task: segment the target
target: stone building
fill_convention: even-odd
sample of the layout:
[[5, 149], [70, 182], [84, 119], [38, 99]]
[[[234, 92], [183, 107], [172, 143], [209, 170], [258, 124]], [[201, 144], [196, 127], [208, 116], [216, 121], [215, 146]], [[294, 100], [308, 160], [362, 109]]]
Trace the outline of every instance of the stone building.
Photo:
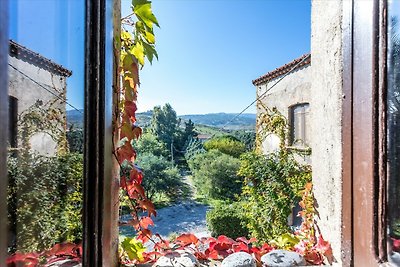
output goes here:
[[67, 78], [73, 75], [71, 71], [33, 51], [19, 44], [14, 41], [10, 40], [9, 45], [9, 105], [10, 111], [9, 138], [9, 142], [11, 149], [17, 149], [21, 146], [24, 136], [28, 139], [30, 148], [35, 152], [44, 155], [53, 155], [56, 153], [61, 136], [65, 134], [66, 122], [66, 100]]
[[[311, 107], [310, 104], [311, 96], [310, 92], [311, 88], [311, 54], [306, 54], [282, 66], [277, 68], [254, 80], [253, 84], [256, 88], [256, 93], [259, 100], [257, 103], [257, 117], [268, 109], [276, 108], [288, 121], [289, 131], [289, 135], [286, 141], [286, 146], [302, 150], [307, 149], [310, 145], [310, 111]], [[280, 143], [279, 137], [273, 134], [268, 134], [262, 141], [262, 149], [266, 154], [278, 150]], [[258, 132], [262, 130], [258, 128]]]

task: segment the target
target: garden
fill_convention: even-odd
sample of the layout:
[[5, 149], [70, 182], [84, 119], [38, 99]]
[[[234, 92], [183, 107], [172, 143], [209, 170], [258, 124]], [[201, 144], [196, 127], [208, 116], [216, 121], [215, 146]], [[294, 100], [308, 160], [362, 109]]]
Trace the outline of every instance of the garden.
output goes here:
[[[116, 40], [120, 62], [121, 89], [117, 94], [119, 102], [114, 136], [119, 139], [114, 154], [120, 169], [120, 208], [121, 224], [131, 228], [130, 235], [121, 236], [119, 255], [121, 265], [130, 266], [146, 264], [157, 266], [214, 266], [276, 266], [319, 265], [333, 261], [331, 247], [319, 231], [315, 218], [318, 214], [314, 204], [310, 166], [298, 162], [295, 157], [298, 151], [286, 148], [287, 132], [287, 120], [275, 110], [266, 110], [265, 114], [257, 118], [257, 127], [264, 130], [256, 134], [243, 131], [222, 132], [203, 142], [197, 138], [196, 125], [191, 121], [181, 121], [170, 104], [154, 107], [150, 124], [142, 129], [136, 117], [136, 103], [139, 84], [139, 70], [143, 68], [147, 59], [150, 63], [158, 56], [155, 47], [154, 27], [160, 25], [151, 10], [151, 2], [146, 0], [132, 0], [132, 14], [122, 19], [123, 28], [120, 39]], [[10, 182], [8, 203], [10, 227], [16, 235], [9, 248], [8, 266], [48, 266], [59, 261], [80, 263], [82, 254], [82, 229], [83, 135], [82, 130], [71, 128], [67, 134], [59, 133], [58, 127], [51, 127], [58, 135], [54, 137], [60, 145], [56, 155], [52, 157], [41, 156], [31, 153], [28, 144], [16, 155], [10, 155], [8, 163]], [[206, 221], [210, 236], [197, 237], [194, 233], [175, 233], [166, 237], [152, 231], [158, 210], [188, 199], [208, 206]], [[264, 138], [271, 133], [279, 137], [281, 146], [278, 151], [266, 155], [262, 153], [261, 146]], [[33, 123], [25, 126], [26, 131], [34, 132], [42, 114], [36, 109], [29, 113], [24, 121]], [[288, 217], [293, 216], [293, 209], [297, 204], [301, 210], [297, 215], [302, 219], [299, 225], [289, 225]], [[40, 129], [48, 129], [52, 125], [42, 125]], [[19, 230], [18, 225], [30, 226]]]

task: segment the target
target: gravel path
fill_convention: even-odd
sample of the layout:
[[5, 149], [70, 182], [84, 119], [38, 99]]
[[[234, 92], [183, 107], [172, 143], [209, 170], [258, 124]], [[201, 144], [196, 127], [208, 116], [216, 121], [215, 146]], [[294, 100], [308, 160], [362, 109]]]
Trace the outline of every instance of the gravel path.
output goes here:
[[[192, 199], [193, 195], [192, 191], [192, 195], [187, 199], [180, 200], [178, 203], [168, 207], [162, 208], [157, 210], [157, 217], [153, 218], [155, 226], [149, 228], [153, 231], [151, 232], [160, 234], [164, 239], [173, 234], [187, 233], [189, 232], [195, 234], [198, 238], [210, 236], [206, 226], [206, 211], [210, 208], [206, 205], [196, 202]], [[120, 235], [128, 236], [132, 236], [136, 235], [131, 226], [120, 226], [119, 229]], [[193, 187], [185, 175], [182, 180], [193, 190]], [[128, 221], [131, 215], [125, 215], [121, 217], [121, 221]]]

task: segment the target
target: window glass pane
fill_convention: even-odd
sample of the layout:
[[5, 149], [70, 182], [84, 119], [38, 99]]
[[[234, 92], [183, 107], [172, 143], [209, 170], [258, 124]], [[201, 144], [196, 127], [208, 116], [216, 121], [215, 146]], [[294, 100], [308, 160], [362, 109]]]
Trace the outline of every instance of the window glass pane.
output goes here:
[[[10, 5], [9, 78], [9, 131], [10, 135], [9, 142], [8, 171], [9, 178], [8, 195], [8, 243], [9, 261], [20, 267], [19, 263], [31, 263], [43, 265], [54, 256], [53, 252], [45, 254], [52, 248], [57, 248], [56, 244], [68, 242], [79, 245], [82, 240], [82, 224], [83, 140], [84, 44], [85, 7], [84, 0], [11, 0]], [[80, 261], [80, 246], [70, 245], [76, 258], [67, 266], [72, 266]], [[15, 257], [16, 253], [25, 253], [21, 256]]]
[[394, 259], [400, 256], [400, 200], [400, 23], [400, 1], [390, 1], [389, 7], [388, 48], [388, 134], [388, 174], [389, 178], [388, 185], [388, 221], [390, 250], [389, 253], [390, 258]]
[[307, 121], [309, 106], [309, 104], [300, 104], [292, 107], [292, 130], [291, 128], [292, 136], [292, 145], [299, 146], [304, 146], [308, 145], [307, 138], [307, 133], [308, 129]]

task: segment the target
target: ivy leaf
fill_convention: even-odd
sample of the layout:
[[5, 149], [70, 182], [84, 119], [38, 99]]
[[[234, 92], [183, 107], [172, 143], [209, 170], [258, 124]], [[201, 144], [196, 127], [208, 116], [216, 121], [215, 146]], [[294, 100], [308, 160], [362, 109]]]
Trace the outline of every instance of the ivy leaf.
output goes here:
[[144, 36], [147, 41], [152, 44], [156, 43], [155, 42], [155, 36], [151, 33], [148, 31], [146, 31]]
[[186, 246], [192, 244], [196, 245], [197, 244], [199, 240], [198, 239], [195, 235], [191, 234], [183, 234], [176, 238], [176, 241], [181, 242], [179, 243], [183, 246]]
[[144, 48], [142, 42], [137, 42], [130, 50], [130, 51], [135, 57], [142, 66], [144, 65], [144, 56], [145, 56], [144, 52]]
[[158, 22], [151, 9], [151, 3], [149, 2], [146, 3], [134, 5], [134, 12], [135, 14], [138, 18], [139, 19], [145, 23], [145, 25], [151, 29], [153, 28], [153, 24], [157, 25], [159, 28], [159, 26]]
[[134, 238], [132, 238], [126, 237], [122, 243], [121, 242], [121, 246], [123, 249], [127, 254], [130, 260], [135, 260], [142, 261], [144, 260], [143, 253], [144, 252], [146, 251], [146, 248], [144, 247], [142, 242]]
[[152, 64], [153, 59], [154, 55], [157, 59], [158, 61], [158, 56], [157, 52], [153, 46], [145, 43], [143, 43], [145, 53], [150, 63]]
[[125, 104], [125, 111], [126, 115], [128, 115], [130, 117], [135, 117], [135, 113], [137, 109], [137, 107], [135, 103], [136, 102], [130, 101], [125, 101], [124, 106]]
[[145, 216], [147, 217], [142, 217], [140, 221], [140, 226], [145, 229], [147, 229], [149, 225], [155, 226], [154, 225], [154, 224], [153, 220], [149, 217]]
[[[130, 179], [137, 182], [139, 184], [141, 184], [143, 179], [143, 172], [134, 165], [134, 166], [130, 171]], [[144, 192], [143, 195], [144, 197]]]
[[132, 5], [135, 6], [146, 4], [151, 3], [151, 1], [145, 0], [132, 0]]
[[125, 141], [124, 145], [118, 148], [117, 153], [118, 158], [120, 162], [121, 163], [125, 161], [125, 160], [129, 161], [133, 161], [135, 159], [136, 155], [136, 153], [131, 145], [129, 141]]
[[124, 122], [121, 127], [121, 138], [122, 138], [126, 137], [128, 140], [129, 141], [135, 138], [135, 137], [132, 131], [132, 125], [130, 123]]
[[155, 217], [156, 215], [156, 211], [154, 205], [150, 200], [146, 199], [147, 200], [139, 201], [139, 203], [140, 207], [144, 210], [147, 210], [148, 211], [148, 215], [151, 216], [153, 214]]

